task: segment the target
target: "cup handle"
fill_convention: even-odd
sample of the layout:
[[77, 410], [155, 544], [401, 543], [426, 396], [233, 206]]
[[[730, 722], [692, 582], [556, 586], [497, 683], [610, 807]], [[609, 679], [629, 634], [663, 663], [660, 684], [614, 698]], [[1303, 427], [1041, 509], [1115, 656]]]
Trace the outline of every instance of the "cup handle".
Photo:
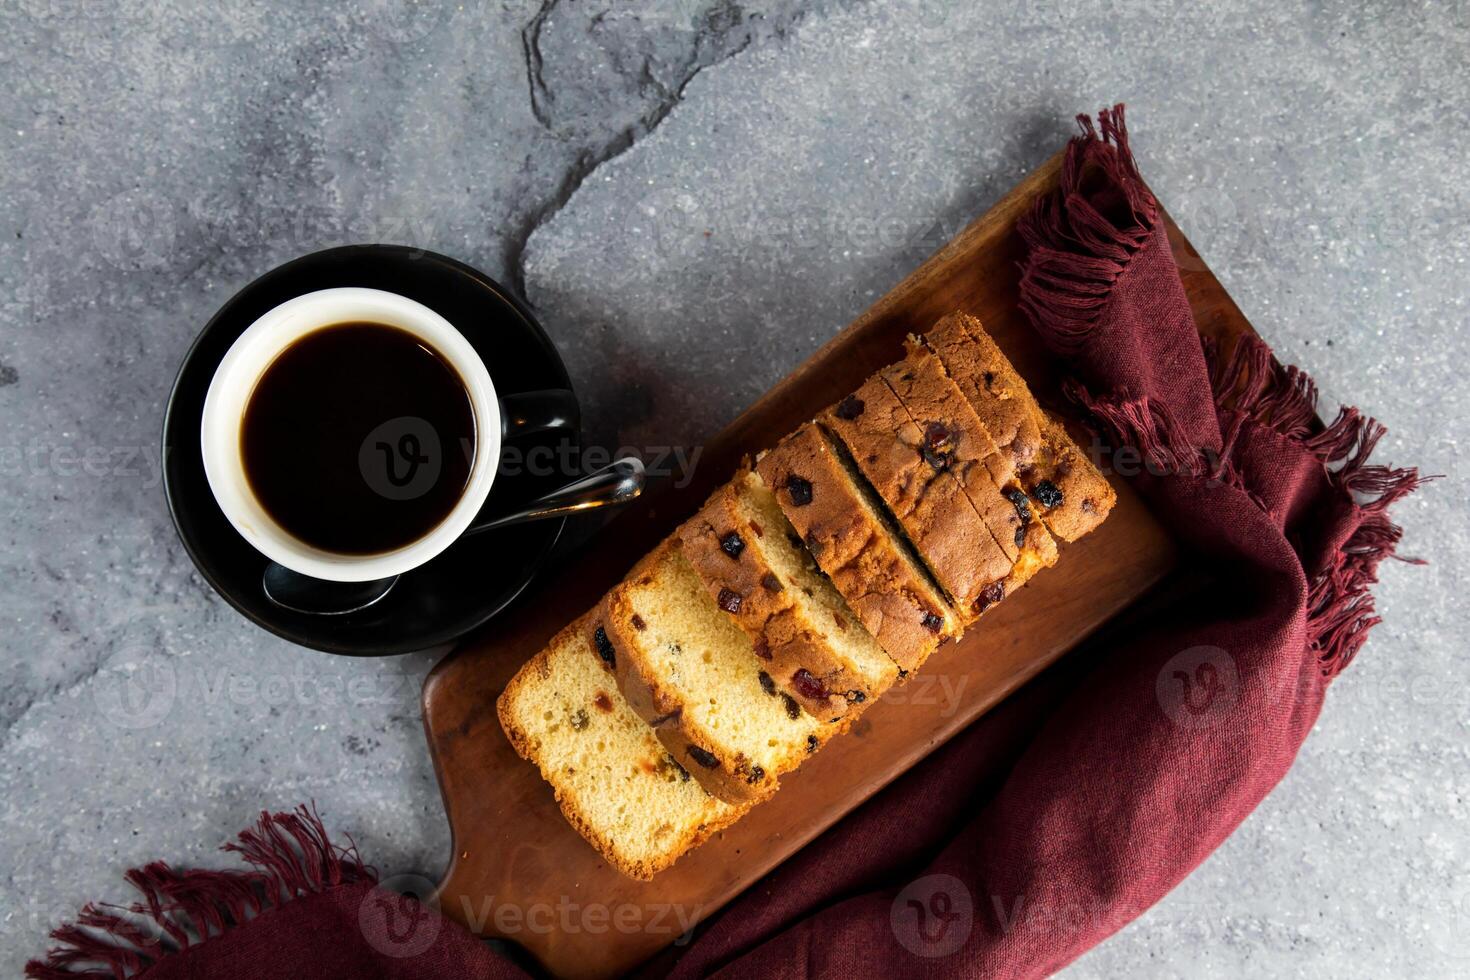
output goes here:
[[507, 395], [499, 399], [503, 439], [559, 429], [574, 429], [578, 426], [580, 417], [579, 407], [573, 392], [567, 389], [546, 389]]

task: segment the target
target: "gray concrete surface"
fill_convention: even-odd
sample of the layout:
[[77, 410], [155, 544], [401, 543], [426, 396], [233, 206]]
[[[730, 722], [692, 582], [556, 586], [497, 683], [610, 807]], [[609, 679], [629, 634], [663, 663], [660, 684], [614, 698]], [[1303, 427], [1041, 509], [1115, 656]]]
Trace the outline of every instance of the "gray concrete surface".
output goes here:
[[[447, 857], [446, 831], [415, 702], [430, 656], [363, 663], [300, 651], [247, 625], [205, 587], [175, 540], [157, 483], [160, 410], [178, 359], [205, 318], [248, 278], [304, 251], [348, 241], [398, 240], [450, 253], [524, 289], [565, 353], [601, 442], [694, 444], [715, 430], [1066, 139], [1072, 113], [1126, 98], [1143, 170], [1262, 333], [1321, 381], [1328, 405], [1351, 399], [1390, 425], [1382, 456], [1448, 475], [1396, 512], [1426, 568], [1386, 567], [1378, 593], [1385, 622], [1338, 684], [1293, 773], [1239, 833], [1168, 899], [1068, 971], [1085, 976], [1445, 976], [1470, 964], [1466, 630], [1467, 355], [1470, 6], [1329, 1], [1298, 7], [1249, 0], [979, 4], [824, 0], [497, 3], [415, 7], [388, 0], [331, 4], [12, 0], [0, 9], [0, 674], [0, 972], [13, 975], [50, 927], [87, 898], [120, 898], [120, 870], [153, 857], [200, 864], [258, 808], [311, 799], [384, 870], [436, 873]], [[129, 684], [163, 675], [170, 695], [138, 703]]]

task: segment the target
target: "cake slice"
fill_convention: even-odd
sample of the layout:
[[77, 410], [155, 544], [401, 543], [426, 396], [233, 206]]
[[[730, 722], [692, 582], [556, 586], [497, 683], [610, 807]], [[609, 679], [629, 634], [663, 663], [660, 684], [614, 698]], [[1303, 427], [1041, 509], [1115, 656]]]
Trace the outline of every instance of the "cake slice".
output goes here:
[[926, 566], [951, 599], [952, 606], [967, 621], [983, 589], [1008, 576], [1014, 564], [985, 525], [941, 453], [937, 454], [880, 375], [873, 375], [854, 393], [820, 415], [820, 422], [836, 435], [856, 466], [890, 510]]
[[756, 470], [773, 493], [787, 520], [857, 617], [903, 672], [916, 671], [941, 643], [960, 636], [962, 627], [948, 602], [876, 498], [818, 425], [808, 422], [758, 458]]
[[760, 801], [776, 791], [778, 776], [794, 768], [840, 727], [820, 722], [768, 682], [750, 637], [719, 608], [673, 538], [642, 560], [606, 597], [588, 625], [593, 647], [616, 675], [618, 686], [634, 711], [650, 725], [675, 759], [714, 796], [736, 805]]
[[1116, 500], [1116, 492], [1060, 424], [1041, 409], [1026, 384], [977, 319], [957, 311], [941, 319], [922, 338], [923, 344], [936, 354], [1002, 452], [1013, 458], [1019, 483], [1036, 505], [1036, 512], [1054, 536], [1070, 542], [1095, 529], [1106, 517]]
[[897, 666], [862, 624], [827, 577], [815, 565], [788, 522], [774, 496], [757, 473], [746, 469], [712, 495], [702, 509], [678, 530], [683, 552], [718, 606], [746, 631], [770, 681], [822, 722], [836, 721], [882, 694], [896, 680]]
[[631, 877], [646, 880], [743, 814], [743, 809], [711, 797], [670, 755], [648, 726], [627, 704], [588, 641], [585, 617], [563, 630], [515, 675], [497, 701], [498, 717], [513, 747], [524, 758], [537, 765], [569, 823], [618, 870]]

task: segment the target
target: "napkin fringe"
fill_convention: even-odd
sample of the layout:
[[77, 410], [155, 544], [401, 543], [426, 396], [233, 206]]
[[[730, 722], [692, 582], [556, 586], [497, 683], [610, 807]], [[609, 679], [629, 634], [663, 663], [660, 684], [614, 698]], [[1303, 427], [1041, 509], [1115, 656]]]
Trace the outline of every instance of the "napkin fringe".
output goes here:
[[142, 894], [142, 901], [126, 906], [90, 903], [82, 908], [75, 922], [62, 925], [49, 934], [59, 945], [49, 951], [45, 960], [27, 963], [25, 975], [33, 980], [123, 980], [136, 976], [168, 955], [186, 950], [296, 898], [352, 883], [377, 880], [376, 871], [362, 862], [350, 836], [346, 848], [332, 843], [314, 807], [299, 806], [294, 812], [262, 812], [255, 826], [244, 830], [221, 850], [239, 855], [253, 869], [233, 871], [177, 871], [160, 861], [127, 871], [123, 877]]
[[[1333, 677], [1349, 664], [1378, 620], [1371, 592], [1381, 560], [1395, 555], [1403, 532], [1387, 516], [1389, 506], [1425, 482], [1415, 469], [1394, 469], [1369, 461], [1386, 428], [1354, 408], [1344, 407], [1332, 423], [1322, 427], [1317, 416], [1318, 389], [1310, 376], [1295, 366], [1282, 366], [1261, 339], [1247, 336], [1225, 357], [1211, 341], [1204, 342], [1223, 440], [1219, 452], [1193, 444], [1162, 403], [1126, 392], [1095, 399], [1076, 382], [1066, 386], [1069, 394], [1091, 411], [1095, 425], [1107, 431], [1116, 447], [1135, 450], [1151, 474], [1181, 474], [1218, 481], [1239, 490], [1266, 512], [1271, 507], [1241, 474], [1238, 455], [1242, 434], [1261, 426], [1295, 442], [1322, 463], [1330, 485], [1358, 510], [1357, 526], [1310, 585], [1308, 626], [1311, 645], [1324, 676]], [[1123, 105], [1099, 111], [1097, 126], [1086, 114], [1076, 117], [1081, 133], [1069, 143], [1062, 162], [1058, 193], [1043, 195], [1017, 226], [1029, 252], [1021, 274], [1020, 305], [1052, 348], [1067, 355], [1079, 352], [1103, 315], [1118, 280], [1156, 228], [1159, 206], [1141, 179], [1129, 145]]]
[[[1021, 267], [1020, 306], [1047, 336], [1051, 347], [1065, 354], [1077, 353], [1095, 327], [1116, 283], [1153, 230], [1158, 211], [1157, 202], [1140, 177], [1129, 145], [1123, 104], [1099, 111], [1097, 127], [1086, 114], [1075, 117], [1082, 133], [1071, 140], [1064, 154], [1059, 180], [1059, 193], [1043, 195], [1018, 223], [1018, 231], [1027, 246], [1028, 257]], [[1101, 200], [1095, 192], [1099, 171], [1102, 185], [1116, 192]]]
[[1332, 556], [1330, 566], [1320, 573], [1309, 591], [1308, 631], [1324, 676], [1335, 677], [1355, 658], [1371, 628], [1382, 620], [1376, 615], [1371, 587], [1377, 582], [1377, 568], [1386, 557], [1421, 565], [1422, 559], [1401, 557], [1396, 553], [1403, 531], [1387, 517], [1388, 507], [1426, 482], [1415, 468], [1393, 468], [1369, 462], [1387, 428], [1350, 405], [1341, 407], [1333, 423], [1323, 426], [1317, 421], [1318, 390], [1311, 376], [1294, 366], [1283, 366], [1260, 337], [1243, 337], [1228, 358], [1222, 357], [1215, 343], [1205, 344], [1217, 403], [1221, 407], [1225, 433], [1225, 456], [1231, 456], [1240, 433], [1249, 425], [1264, 426], [1299, 444], [1323, 464], [1330, 484], [1360, 512], [1356, 529]]
[[1153, 475], [1180, 474], [1222, 482], [1248, 495], [1265, 512], [1271, 508], [1246, 482], [1237, 463], [1242, 432], [1262, 426], [1298, 444], [1322, 464], [1328, 484], [1359, 512], [1357, 526], [1312, 583], [1308, 596], [1308, 638], [1324, 677], [1334, 677], [1351, 662], [1378, 621], [1371, 588], [1377, 582], [1377, 568], [1386, 557], [1421, 565], [1423, 560], [1396, 554], [1403, 530], [1387, 516], [1390, 506], [1429, 480], [1413, 468], [1392, 468], [1369, 461], [1387, 428], [1352, 407], [1343, 407], [1330, 425], [1317, 422], [1318, 390], [1310, 375], [1294, 366], [1283, 366], [1259, 337], [1246, 336], [1225, 357], [1212, 341], [1204, 344], [1223, 434], [1223, 449], [1218, 452], [1190, 444], [1163, 404], [1145, 397], [1115, 396], [1095, 398], [1076, 382], [1067, 384], [1067, 393], [1090, 412], [1094, 423], [1117, 447], [1135, 450]]

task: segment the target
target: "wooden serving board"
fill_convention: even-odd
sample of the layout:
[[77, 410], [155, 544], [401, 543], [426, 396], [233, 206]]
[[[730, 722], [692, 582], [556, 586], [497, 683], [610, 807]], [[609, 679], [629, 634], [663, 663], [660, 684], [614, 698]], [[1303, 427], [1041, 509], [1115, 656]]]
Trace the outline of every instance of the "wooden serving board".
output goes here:
[[[1017, 308], [1017, 217], [1057, 182], [1060, 155], [1034, 173], [781, 382], [708, 444], [692, 484], [640, 500], [564, 566], [535, 585], [514, 607], [434, 668], [422, 693], [425, 725], [452, 831], [455, 853], [437, 896], [443, 912], [481, 934], [516, 941], [555, 975], [598, 978], [624, 972], [675, 940], [695, 920], [709, 915], [1055, 660], [1160, 580], [1174, 565], [1174, 548], [1133, 491], [1117, 479], [1118, 506], [1097, 532], [1061, 549], [1060, 562], [999, 606], [959, 642], [941, 649], [915, 678], [885, 695], [852, 729], [785, 778], [777, 796], [646, 884], [615, 872], [566, 822], [536, 768], [515, 754], [498, 724], [494, 703], [512, 674], [560, 628], [592, 605], [649, 549], [694, 511], [712, 489], [730, 477], [742, 456], [765, 448], [902, 354], [903, 337], [957, 308], [978, 316], [1046, 404], [1059, 408], [1057, 368]], [[1201, 330], [1224, 337], [1251, 329], [1232, 301], [1171, 223], [1171, 238]]]

